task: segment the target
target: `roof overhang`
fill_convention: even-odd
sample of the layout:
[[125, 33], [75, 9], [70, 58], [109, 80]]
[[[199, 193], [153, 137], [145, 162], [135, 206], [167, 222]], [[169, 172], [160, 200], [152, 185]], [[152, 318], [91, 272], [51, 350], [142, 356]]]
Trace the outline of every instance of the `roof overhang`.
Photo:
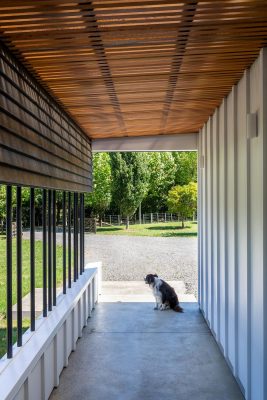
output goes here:
[[267, 13], [266, 0], [188, 0], [184, 1], [158, 0], [97, 0], [76, 2], [72, 0], [0, 0], [0, 38], [64, 107], [88, 135], [94, 139], [185, 133], [198, 132], [233, 86], [257, 57], [260, 49], [267, 44]]
[[193, 151], [197, 150], [198, 144], [198, 134], [194, 133], [189, 134], [164, 135], [156, 136], [142, 136], [136, 137], [118, 138], [98, 139], [92, 140], [92, 152], [112, 152], [121, 151], [125, 152], [130, 151]]

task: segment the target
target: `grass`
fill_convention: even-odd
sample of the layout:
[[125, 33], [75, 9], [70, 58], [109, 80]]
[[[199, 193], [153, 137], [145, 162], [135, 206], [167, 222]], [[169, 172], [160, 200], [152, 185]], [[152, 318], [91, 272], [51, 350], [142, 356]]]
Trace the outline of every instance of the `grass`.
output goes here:
[[[6, 352], [6, 320], [0, 320], [0, 359]], [[30, 325], [30, 321], [28, 319], [24, 319], [23, 322], [22, 327], [23, 333], [28, 329]], [[14, 344], [17, 340], [17, 328], [14, 320], [13, 335], [13, 342]]]
[[[0, 236], [0, 358], [6, 351], [6, 278], [6, 241], [4, 236]], [[24, 296], [30, 292], [30, 240], [22, 240], [22, 292]], [[35, 288], [42, 288], [43, 284], [42, 279], [43, 279], [42, 268], [42, 241], [35, 241]], [[16, 287], [17, 278], [16, 280], [16, 239], [13, 239], [12, 252], [13, 265], [12, 274], [12, 304], [17, 304]], [[61, 245], [57, 245], [57, 287], [62, 283], [62, 258], [63, 254]], [[24, 331], [28, 328], [29, 324], [26, 319], [23, 322]], [[16, 342], [16, 328], [14, 328], [14, 342]]]
[[121, 226], [101, 227], [97, 228], [97, 234], [112, 235], [135, 236], [140, 236], [163, 237], [170, 237], [193, 236], [197, 236], [197, 222], [186, 222], [184, 229], [181, 222], [167, 222], [165, 223], [145, 224], [131, 225], [127, 231], [125, 226]]

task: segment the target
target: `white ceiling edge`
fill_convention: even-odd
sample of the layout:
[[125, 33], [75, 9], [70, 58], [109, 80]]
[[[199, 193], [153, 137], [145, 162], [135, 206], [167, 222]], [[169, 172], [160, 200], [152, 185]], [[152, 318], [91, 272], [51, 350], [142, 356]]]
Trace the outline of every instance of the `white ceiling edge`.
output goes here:
[[198, 146], [198, 133], [190, 133], [188, 134], [182, 134], [151, 136], [124, 137], [120, 138], [92, 139], [92, 152], [123, 152], [132, 151], [130, 152], [139, 151], [192, 151], [197, 150]]

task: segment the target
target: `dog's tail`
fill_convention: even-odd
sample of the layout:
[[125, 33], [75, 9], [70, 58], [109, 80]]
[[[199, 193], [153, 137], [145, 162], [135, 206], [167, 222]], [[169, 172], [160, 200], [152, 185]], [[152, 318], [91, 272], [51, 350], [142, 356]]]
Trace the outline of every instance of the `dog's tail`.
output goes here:
[[172, 309], [176, 312], [184, 313], [182, 312], [184, 312], [182, 306], [181, 308], [179, 304], [178, 304]]

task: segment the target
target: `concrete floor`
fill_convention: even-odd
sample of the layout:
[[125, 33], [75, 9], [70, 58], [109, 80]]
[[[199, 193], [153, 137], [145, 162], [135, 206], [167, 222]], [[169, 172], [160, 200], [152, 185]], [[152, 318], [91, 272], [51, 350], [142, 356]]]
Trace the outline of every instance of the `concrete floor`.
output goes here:
[[205, 322], [199, 311], [196, 302], [187, 302], [182, 304], [185, 310], [184, 314], [176, 313], [170, 310], [164, 311], [154, 311], [151, 296], [151, 302], [139, 302], [130, 298], [128, 291], [121, 295], [120, 301], [112, 300], [112, 291], [110, 285], [106, 289], [104, 283], [102, 300], [97, 306], [77, 345], [77, 350], [70, 356], [69, 365], [62, 373], [59, 387], [52, 392], [51, 400], [157, 400], [235, 400], [244, 399]]

